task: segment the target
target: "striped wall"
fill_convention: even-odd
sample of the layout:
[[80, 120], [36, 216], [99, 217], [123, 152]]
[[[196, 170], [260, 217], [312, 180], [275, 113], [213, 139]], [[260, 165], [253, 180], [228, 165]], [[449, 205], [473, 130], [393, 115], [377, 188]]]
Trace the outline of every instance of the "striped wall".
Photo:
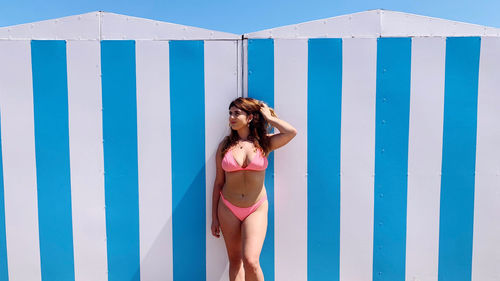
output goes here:
[[247, 39], [244, 45], [241, 40], [119, 41], [10, 40], [0, 41], [0, 280], [176, 280], [228, 280], [228, 267], [224, 241], [210, 235], [213, 183], [215, 175], [215, 149], [227, 132], [227, 104], [243, 92], [274, 107], [279, 117], [293, 124], [299, 132], [293, 141], [271, 154], [265, 182], [270, 206], [268, 230], [260, 259], [266, 281], [325, 280], [356, 281], [380, 280], [492, 281], [500, 279], [500, 109], [500, 37], [402, 37], [378, 38]]

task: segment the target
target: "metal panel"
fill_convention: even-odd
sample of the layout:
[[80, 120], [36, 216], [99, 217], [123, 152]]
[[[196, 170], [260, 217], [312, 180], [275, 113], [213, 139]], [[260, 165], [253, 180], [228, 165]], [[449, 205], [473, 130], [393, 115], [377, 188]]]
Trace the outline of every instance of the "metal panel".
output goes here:
[[500, 80], [498, 76], [500, 72], [500, 38], [483, 38], [481, 40], [481, 50], [479, 70], [477, 127], [477, 142], [474, 205], [474, 220], [472, 266], [472, 281], [494, 281], [500, 278], [500, 224], [500, 127], [499, 123], [500, 117]]
[[[248, 65], [248, 96], [266, 102], [272, 109], [274, 105], [274, 40], [265, 39], [263, 40], [249, 40], [247, 57]], [[268, 202], [268, 220], [266, 236], [260, 258], [260, 263], [266, 280], [275, 281], [275, 208], [274, 191], [275, 183], [274, 178], [275, 174], [274, 165], [274, 151], [268, 155], [268, 166], [266, 172], [264, 185], [265, 184]]]
[[[293, 124], [299, 133], [292, 141], [285, 146], [275, 151], [275, 240], [275, 260], [276, 280], [307, 280], [307, 224], [307, 65], [307, 58], [308, 40], [300, 40], [275, 40], [274, 45], [275, 57], [274, 61], [275, 77], [275, 108], [279, 117]], [[291, 248], [294, 254], [290, 255]]]
[[341, 173], [340, 266], [340, 281], [372, 281], [373, 218], [374, 214], [373, 197], [374, 178], [375, 114], [376, 78], [377, 43], [376, 39], [343, 39], [342, 109], [341, 126]]
[[169, 46], [170, 64], [170, 92], [172, 176], [173, 250], [173, 268], [174, 280], [206, 280], [206, 204], [205, 139], [205, 126], [204, 51], [204, 41], [171, 41]]
[[101, 39], [108, 39], [121, 40], [125, 39], [144, 40], [204, 40], [227, 39], [240, 39], [239, 35], [235, 34], [205, 29], [166, 22], [157, 21], [134, 17], [110, 13], [101, 13]]
[[373, 280], [403, 280], [405, 275], [406, 218], [407, 204], [407, 173], [410, 96], [411, 58], [411, 38], [379, 38], [377, 45], [377, 77], [375, 143], [375, 175], [374, 198]]
[[475, 24], [461, 22], [423, 16], [399, 12], [382, 10], [380, 14], [381, 18], [381, 35], [386, 37], [427, 36], [479, 36], [483, 35], [500, 36], [500, 29], [496, 28], [483, 26]]
[[435, 38], [412, 38], [412, 75], [411, 79], [409, 141], [408, 160], [408, 185], [407, 218], [406, 267], [406, 280], [436, 281], [438, 276], [439, 209], [442, 144], [443, 114], [444, 104], [445, 38], [433, 37]]
[[104, 175], [102, 123], [102, 104], [100, 56], [100, 45], [98, 41], [69, 41], [67, 46], [68, 90], [69, 129], [73, 224], [73, 237], [75, 261], [75, 281], [91, 280], [100, 281], [107, 281], [106, 225], [105, 218]]
[[461, 38], [447, 38], [446, 45], [444, 118], [443, 123], [441, 192], [440, 197], [440, 214], [439, 257], [438, 280], [470, 281], [472, 262], [473, 234], [475, 166], [476, 152], [478, 80], [480, 52], [480, 37], [463, 37]]
[[330, 278], [339, 279], [340, 249], [340, 176], [342, 83], [342, 39], [310, 39], [308, 43], [307, 102], [307, 184], [307, 261], [308, 271], [307, 278], [314, 280], [322, 280]]
[[378, 9], [306, 22], [263, 30], [245, 34], [243, 35], [247, 38], [280, 38], [284, 39], [299, 38], [347, 38], [354, 37], [358, 38], [395, 37], [422, 36], [500, 36], [500, 29], [472, 24], [399, 12]]
[[35, 158], [33, 95], [31, 65], [31, 49], [29, 41], [13, 41], [9, 42], [0, 42], [0, 99], [2, 155], [4, 179], [5, 205], [5, 217], [9, 274], [9, 281], [41, 280], [37, 193]]
[[204, 58], [205, 100], [205, 141], [206, 185], [206, 241], [207, 245], [206, 256], [206, 280], [228, 280], [229, 273], [228, 268], [229, 265], [224, 242], [222, 235], [219, 239], [212, 236], [210, 228], [212, 221], [212, 200], [216, 168], [215, 167], [216, 151], [219, 144], [225, 136], [230, 134], [228, 119], [228, 107], [231, 101], [239, 96], [238, 91], [240, 88], [238, 84], [238, 66], [236, 57], [238, 54], [238, 42], [234, 41], [206, 41], [204, 45], [204, 50], [205, 54]]
[[43, 40], [47, 39], [84, 40], [98, 40], [100, 31], [100, 12], [92, 12], [84, 14], [71, 16], [48, 20], [5, 27], [0, 28], [0, 40], [27, 40], [36, 39]]
[[108, 277], [110, 281], [131, 280], [137, 281], [140, 277], [139, 221], [138, 177], [137, 124], [136, 73], [135, 41], [101, 41], [101, 48], [103, 123], [103, 143], [105, 178], [106, 225], [107, 245]]
[[171, 166], [170, 101], [169, 61], [169, 42], [136, 41], [136, 74], [137, 96], [137, 123], [139, 190], [139, 224], [141, 280], [146, 281], [151, 280], [173, 280], [172, 219]]
[[244, 34], [245, 38], [279, 38], [283, 39], [314, 38], [322, 38], [326, 37], [330, 38], [349, 37], [378, 37], [381, 31], [380, 22], [380, 10], [369, 11], [323, 19], [290, 25]]

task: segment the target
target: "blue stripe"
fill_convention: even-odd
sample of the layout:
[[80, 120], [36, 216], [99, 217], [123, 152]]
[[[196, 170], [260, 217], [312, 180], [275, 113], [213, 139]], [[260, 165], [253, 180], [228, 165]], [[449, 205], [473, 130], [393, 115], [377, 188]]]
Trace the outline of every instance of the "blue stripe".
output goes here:
[[308, 208], [307, 219], [307, 249], [308, 280], [339, 280], [340, 232], [340, 151], [342, 80], [342, 39], [308, 39], [308, 63], [307, 138], [307, 175]]
[[378, 38], [377, 50], [376, 115], [375, 150], [374, 225], [373, 280], [398, 281], [405, 281], [406, 226], [407, 196], [408, 147], [409, 131], [410, 90], [411, 64], [411, 38]]
[[174, 280], [180, 281], [187, 280], [206, 280], [206, 227], [205, 154], [205, 134], [204, 63], [204, 41], [170, 41], [169, 49], [170, 61], [170, 98], [171, 132], [172, 182], [173, 268]]
[[438, 277], [439, 281], [471, 281], [473, 230], [474, 194], [477, 118], [478, 75], [479, 69], [480, 37], [469, 37], [467, 38], [446, 38], [445, 91], [441, 189], [440, 212], [439, 261]]
[[102, 89], [103, 119], [103, 143], [105, 179], [106, 226], [107, 244], [108, 281], [134, 280], [140, 280], [139, 231], [138, 172], [136, 86], [135, 59], [135, 41], [101, 41]]
[[[4, 191], [3, 168], [2, 146], [0, 140], [0, 280], [9, 281], [8, 272], [7, 250], [6, 245], [6, 233], [5, 224]], [[0, 128], [0, 136], [1, 134], [1, 126]]]
[[41, 268], [42, 280], [74, 280], [73, 240], [72, 225], [71, 194], [69, 144], [68, 100], [66, 52], [66, 41], [51, 40], [49, 41], [31, 41], [32, 65], [35, 147], [39, 229]]
[[[260, 100], [264, 101], [272, 108], [274, 108], [274, 41], [271, 39], [248, 39], [248, 96]], [[275, 281], [274, 260], [275, 256], [274, 249], [275, 245], [274, 240], [274, 151], [268, 155], [268, 166], [265, 177], [265, 185], [268, 198], [268, 222], [266, 236], [261, 253], [260, 260], [261, 267], [266, 280]]]

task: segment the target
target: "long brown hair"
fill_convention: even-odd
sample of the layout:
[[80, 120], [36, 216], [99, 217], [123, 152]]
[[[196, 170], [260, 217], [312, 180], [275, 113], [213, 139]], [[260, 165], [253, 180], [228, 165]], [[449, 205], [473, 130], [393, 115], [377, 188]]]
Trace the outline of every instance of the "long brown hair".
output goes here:
[[[244, 98], [240, 97], [231, 102], [228, 108], [229, 109], [233, 106], [247, 113], [247, 115], [253, 114], [253, 118], [249, 124], [250, 134], [249, 132], [248, 140], [253, 142], [256, 149], [261, 149], [265, 157], [270, 150], [270, 139], [267, 135], [267, 131], [270, 125], [260, 111], [263, 105], [261, 101], [251, 98]], [[225, 137], [222, 148], [222, 155], [223, 157], [227, 150], [237, 143], [239, 136], [236, 130], [231, 129], [230, 135]], [[271, 116], [277, 117], [273, 109], [270, 108]]]

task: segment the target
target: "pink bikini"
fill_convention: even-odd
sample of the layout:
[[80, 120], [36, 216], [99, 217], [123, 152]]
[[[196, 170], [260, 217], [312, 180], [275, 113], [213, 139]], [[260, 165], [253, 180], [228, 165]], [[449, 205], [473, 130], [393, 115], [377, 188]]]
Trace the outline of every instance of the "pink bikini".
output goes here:
[[[261, 150], [257, 148], [257, 153], [246, 167], [240, 167], [234, 158], [232, 153], [232, 149], [229, 149], [222, 160], [222, 169], [227, 172], [233, 172], [243, 170], [263, 171], [267, 168], [268, 164], [267, 158], [263, 156]], [[221, 197], [223, 202], [240, 221], [242, 221], [252, 213], [266, 200], [267, 200], [267, 196], [265, 195], [256, 203], [249, 207], [244, 207], [244, 208], [236, 206], [231, 203], [223, 197], [222, 192], [220, 192]]]

